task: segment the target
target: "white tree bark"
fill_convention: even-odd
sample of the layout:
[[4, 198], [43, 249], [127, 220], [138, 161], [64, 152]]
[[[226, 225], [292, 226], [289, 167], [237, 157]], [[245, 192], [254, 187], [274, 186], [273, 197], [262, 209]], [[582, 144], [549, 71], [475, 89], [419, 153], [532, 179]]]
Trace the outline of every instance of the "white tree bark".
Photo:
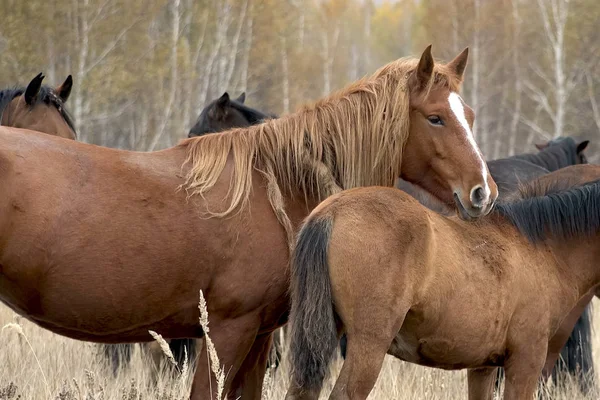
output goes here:
[[339, 22], [336, 22], [330, 39], [327, 29], [324, 33], [322, 50], [323, 66], [323, 90], [322, 95], [326, 96], [330, 94], [332, 90], [332, 77], [335, 52], [339, 37], [340, 31], [340, 26]]
[[226, 59], [227, 63], [227, 68], [225, 72], [224, 78], [224, 82], [221, 83], [221, 87], [222, 87], [226, 90], [230, 90], [230, 87], [234, 69], [235, 69], [239, 46], [241, 33], [243, 28], [246, 15], [248, 7], [248, 0], [245, 0], [241, 8], [236, 31], [233, 39], [229, 42], [230, 50], [228, 54]]
[[364, 8], [364, 24], [363, 28], [364, 36], [364, 45], [362, 58], [364, 59], [363, 64], [363, 69], [358, 73], [362, 76], [371, 71], [372, 60], [371, 51], [371, 30], [372, 6], [369, 1], [366, 1]]
[[[549, 112], [553, 121], [553, 130], [552, 134], [554, 137], [561, 136], [563, 132], [567, 101], [569, 93], [565, 70], [565, 49], [564, 44], [566, 23], [567, 23], [569, 8], [569, 0], [537, 0], [546, 38], [550, 46], [553, 58], [553, 81], [549, 81], [546, 75], [540, 71], [536, 71], [537, 75], [548, 83], [553, 90], [555, 109]], [[544, 105], [544, 109], [551, 107]]]
[[452, 37], [452, 53], [457, 55], [459, 51], [459, 39], [458, 32], [461, 28], [459, 24], [458, 17], [458, 6], [455, 0], [450, 0], [451, 15]]
[[243, 54], [243, 58], [241, 66], [240, 77], [240, 81], [239, 88], [241, 92], [246, 92], [248, 89], [248, 74], [250, 55], [253, 43], [253, 24], [254, 14], [253, 9], [254, 5], [253, 2], [250, 2], [248, 13], [248, 17], [246, 19], [246, 36], [244, 44]]
[[508, 156], [514, 156], [516, 149], [516, 142], [517, 138], [519, 121], [521, 117], [522, 89], [523, 91], [522, 74], [522, 69], [520, 63], [520, 52], [519, 41], [521, 30], [521, 19], [519, 9], [519, 0], [512, 0], [512, 15], [514, 23], [513, 30], [513, 39], [512, 60], [514, 75], [514, 107], [510, 124], [508, 143]]
[[596, 93], [594, 85], [593, 79], [589, 71], [586, 71], [585, 75], [586, 79], [588, 97], [591, 105], [593, 118], [597, 129], [600, 133], [600, 108], [598, 105], [596, 98]]
[[[75, 89], [73, 92], [73, 109], [74, 123], [77, 130], [80, 131], [80, 126], [83, 115], [84, 107], [84, 95], [83, 91], [85, 74], [87, 65], [89, 48], [89, 29], [88, 18], [89, 0], [73, 0], [73, 6], [76, 11], [75, 18], [77, 36], [80, 43], [77, 56], [77, 66], [75, 74]], [[85, 141], [85, 133], [81, 133], [81, 139]]]
[[160, 142], [171, 117], [173, 111], [178, 85], [178, 45], [180, 30], [180, 22], [181, 18], [180, 9], [181, 0], [173, 0], [171, 4], [172, 21], [171, 44], [171, 55], [170, 66], [171, 70], [170, 79], [170, 87], [168, 95], [168, 100], [160, 126], [149, 145], [148, 151], [153, 151]]
[[[480, 0], [474, 0], [474, 9], [475, 13], [474, 22], [476, 29], [473, 30], [473, 41], [472, 52], [470, 53], [471, 73], [471, 98], [470, 105], [477, 116], [480, 110], [479, 99], [480, 62], [480, 39], [478, 29], [480, 21]], [[478, 122], [476, 118], [472, 131], [474, 138], [478, 140]]]
[[289, 80], [289, 76], [287, 44], [286, 40], [285, 35], [281, 35], [281, 39], [280, 41], [281, 47], [282, 75], [283, 106], [283, 110], [284, 114], [289, 114], [290, 110], [290, 99]]

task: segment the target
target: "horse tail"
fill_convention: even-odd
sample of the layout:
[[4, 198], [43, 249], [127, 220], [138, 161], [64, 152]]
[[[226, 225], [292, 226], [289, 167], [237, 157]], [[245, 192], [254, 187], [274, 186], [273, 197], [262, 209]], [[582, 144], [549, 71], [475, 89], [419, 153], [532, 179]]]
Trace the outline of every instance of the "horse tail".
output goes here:
[[329, 363], [336, 349], [338, 341], [335, 315], [333, 307], [328, 261], [328, 248], [331, 236], [333, 223], [333, 216], [320, 214], [309, 217], [299, 233], [291, 262], [291, 295], [292, 301], [291, 314], [291, 342], [290, 347], [292, 370], [292, 378], [297, 387], [308, 390], [320, 388], [327, 374]]
[[560, 359], [557, 362], [553, 371], [553, 380], [557, 383], [560, 374], [568, 373], [570, 375], [577, 378], [583, 394], [588, 394], [595, 390], [595, 376], [594, 365], [592, 355], [592, 321], [591, 304], [585, 308], [583, 313], [577, 321], [569, 338], [562, 350]]

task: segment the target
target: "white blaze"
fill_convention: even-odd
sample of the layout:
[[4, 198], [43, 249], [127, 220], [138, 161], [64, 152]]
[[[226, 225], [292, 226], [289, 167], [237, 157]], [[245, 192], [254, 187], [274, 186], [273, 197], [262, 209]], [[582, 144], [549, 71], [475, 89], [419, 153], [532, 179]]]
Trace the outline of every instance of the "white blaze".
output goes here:
[[467, 139], [473, 152], [480, 161], [481, 171], [484, 183], [484, 190], [486, 197], [489, 197], [491, 193], [486, 177], [487, 177], [487, 166], [479, 150], [470, 127], [466, 119], [463, 102], [460, 96], [456, 92], [451, 92], [448, 99], [451, 110], [459, 124], [461, 125], [464, 130]]

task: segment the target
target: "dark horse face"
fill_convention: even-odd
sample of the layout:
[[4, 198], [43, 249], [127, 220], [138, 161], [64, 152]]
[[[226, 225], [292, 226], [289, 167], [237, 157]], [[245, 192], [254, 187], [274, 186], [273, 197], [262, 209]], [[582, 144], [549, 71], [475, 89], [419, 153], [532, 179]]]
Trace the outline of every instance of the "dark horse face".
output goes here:
[[194, 137], [227, 130], [239, 127], [245, 127], [259, 123], [266, 119], [275, 117], [276, 116], [264, 114], [244, 105], [245, 97], [245, 93], [243, 93], [236, 99], [230, 99], [229, 95], [226, 91], [221, 97], [208, 104], [202, 111], [196, 122], [189, 132], [188, 137]]
[[572, 137], [558, 137], [545, 143], [539, 144], [535, 144], [536, 148], [541, 151], [548, 148], [559, 146], [564, 149], [566, 156], [570, 158], [569, 161], [571, 165], [582, 164], [587, 164], [588, 160], [583, 152], [587, 147], [589, 143], [589, 140], [585, 140], [580, 142], [575, 141]]

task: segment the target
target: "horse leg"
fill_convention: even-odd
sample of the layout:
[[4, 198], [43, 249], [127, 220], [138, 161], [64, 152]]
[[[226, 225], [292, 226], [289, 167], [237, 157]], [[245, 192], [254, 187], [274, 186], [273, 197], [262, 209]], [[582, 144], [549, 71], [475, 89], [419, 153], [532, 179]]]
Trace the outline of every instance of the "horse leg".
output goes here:
[[[584, 318], [585, 312], [595, 293], [591, 291], [581, 299], [562, 322], [560, 327], [551, 339], [548, 348], [546, 361], [542, 373], [542, 381], [546, 382], [551, 375], [557, 379], [554, 370], [563, 349], [573, 334], [576, 324], [580, 322], [580, 318]], [[581, 366], [583, 370], [578, 373], [585, 374], [589, 371], [591, 371], [590, 375], [593, 375], [593, 361], [590, 354], [581, 354], [581, 361], [590, 361]], [[584, 334], [587, 337], [582, 337], [581, 350], [591, 353], [589, 342], [591, 333], [588, 325], [587, 330]], [[590, 325], [589, 316], [585, 316], [589, 319], [583, 321]], [[593, 385], [593, 382], [582, 382], [582, 384], [588, 384]], [[571, 351], [575, 351], [580, 346], [575, 346]], [[583, 332], [580, 328], [579, 332]], [[588, 379], [593, 377], [589, 376]]]
[[354, 332], [347, 332], [347, 354], [342, 369], [330, 396], [330, 400], [353, 400], [366, 399], [374, 386], [376, 382], [386, 354], [393, 340], [393, 335], [388, 335], [374, 334], [375, 331], [358, 333]]
[[260, 400], [262, 392], [262, 388], [264, 377], [272, 343], [273, 333], [268, 333], [257, 337], [250, 351], [246, 357], [233, 382], [229, 395], [236, 399], [247, 400]]
[[[350, 327], [338, 322], [338, 340], [344, 332], [346, 339], [346, 356], [341, 371], [330, 396], [330, 400], [353, 400], [366, 399], [369, 395], [377, 380], [386, 354], [399, 330], [409, 308], [397, 307], [389, 303], [387, 309], [396, 309], [398, 313], [395, 321], [388, 314], [386, 320], [378, 320], [368, 317], [368, 314], [375, 315], [367, 309], [362, 310], [365, 314], [355, 314], [355, 325]], [[403, 302], [397, 302], [396, 306]]]
[[468, 370], [468, 396], [469, 400], [492, 400], [494, 395], [494, 384], [496, 380], [498, 368], [477, 368]]
[[548, 343], [544, 342], [537, 346], [528, 343], [524, 343], [519, 347], [512, 350], [504, 366], [505, 372], [505, 379], [504, 400], [531, 400], [533, 397], [537, 388], [540, 375], [544, 366]]
[[101, 345], [104, 351], [105, 357], [109, 359], [111, 363], [113, 374], [115, 377], [118, 375], [119, 369], [126, 366], [130, 362], [133, 348], [133, 344], [124, 343], [126, 344], [105, 344]]
[[591, 341], [591, 323], [590, 306], [588, 305], [575, 324], [575, 326], [561, 352], [558, 362], [554, 365], [554, 369], [552, 373], [553, 381], [559, 385], [563, 384], [567, 375], [574, 377], [578, 382], [581, 392], [586, 395], [590, 393], [594, 386], [594, 368], [592, 356]]
[[[245, 318], [223, 321], [214, 325], [211, 324], [209, 336], [215, 348], [220, 365], [218, 367], [223, 369], [225, 375], [222, 394], [229, 393], [231, 384], [243, 362], [254, 343], [259, 327], [256, 323], [257, 319], [252, 315], [252, 319]], [[205, 335], [202, 350], [197, 362], [197, 366], [193, 381], [190, 400], [202, 400], [216, 398], [218, 384], [211, 368], [208, 363], [209, 359], [207, 342], [207, 338]]]

